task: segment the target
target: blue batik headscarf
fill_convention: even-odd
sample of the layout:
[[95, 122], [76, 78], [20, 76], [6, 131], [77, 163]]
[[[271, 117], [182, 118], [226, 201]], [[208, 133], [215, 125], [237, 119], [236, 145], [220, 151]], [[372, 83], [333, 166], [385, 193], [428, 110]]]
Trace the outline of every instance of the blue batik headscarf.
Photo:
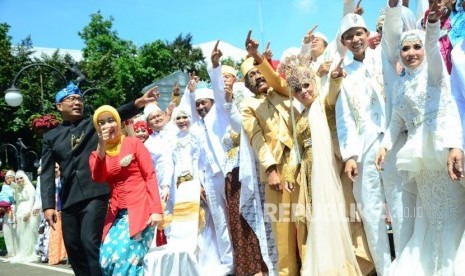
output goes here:
[[57, 103], [59, 103], [63, 101], [63, 99], [69, 96], [74, 94], [78, 95], [82, 97], [83, 95], [79, 88], [72, 82], [71, 82], [66, 86], [68, 87], [64, 88], [57, 93], [55, 97], [56, 104]]

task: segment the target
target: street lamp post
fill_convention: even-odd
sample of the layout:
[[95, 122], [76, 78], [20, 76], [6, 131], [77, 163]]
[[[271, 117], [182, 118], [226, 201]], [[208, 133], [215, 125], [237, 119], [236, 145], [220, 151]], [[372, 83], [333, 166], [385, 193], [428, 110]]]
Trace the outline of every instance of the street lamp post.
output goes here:
[[[18, 169], [23, 170], [25, 169], [26, 165], [26, 157], [29, 153], [30, 154], [34, 155], [34, 162], [33, 164], [35, 168], [39, 167], [39, 158], [37, 154], [37, 153], [32, 150], [28, 150], [30, 149], [23, 143], [22, 138], [18, 138], [16, 144], [17, 146], [14, 145], [9, 143], [5, 143], [0, 146], [0, 147], [5, 148], [5, 159], [7, 166], [8, 164], [8, 148], [12, 149], [15, 155], [16, 160], [18, 168]], [[2, 164], [1, 159], [0, 161], [0, 167]]]
[[40, 161], [38, 156], [36, 152], [32, 150], [30, 150], [26, 152], [25, 155], [26, 157], [28, 154], [32, 154], [34, 157], [33, 165], [36, 169], [37, 168], [40, 166]]
[[24, 170], [25, 166], [25, 151], [28, 150], [27, 145], [26, 147], [22, 141], [22, 138], [17, 138], [17, 140], [16, 144], [18, 145], [19, 149], [19, 161], [20, 159], [19, 168], [22, 170]]
[[[17, 164], [18, 167], [20, 167], [21, 161], [21, 159], [17, 149], [13, 144], [7, 143], [5, 143], [0, 146], [3, 148], [5, 148], [5, 159], [7, 166], [8, 164], [8, 148], [10, 148], [14, 151]], [[0, 165], [1, 167], [1, 163], [0, 161]]]
[[[16, 87], [19, 78], [23, 72], [31, 68], [36, 67], [45, 67], [51, 69], [57, 73], [60, 78], [63, 82], [64, 86], [67, 86], [67, 81], [64, 75], [60, 71], [60, 70], [55, 67], [45, 63], [32, 63], [20, 69], [20, 70], [16, 75], [13, 81], [12, 86], [5, 91], [5, 100], [9, 106], [20, 106], [23, 100], [23, 96], [19, 88]], [[90, 83], [93, 82], [88, 81], [84, 75], [79, 69], [76, 62], [72, 67], [64, 67], [68, 70], [72, 72], [79, 77], [76, 79], [77, 87], [81, 81], [85, 80]], [[41, 103], [43, 106], [43, 89], [41, 89]]]
[[[35, 67], [46, 67], [51, 69], [57, 72], [64, 84], [65, 86], [67, 82], [66, 79], [60, 71], [56, 68], [50, 65], [43, 63], [33, 63], [22, 68], [16, 75], [13, 81], [12, 86], [5, 91], [5, 100], [9, 106], [20, 106], [23, 100], [23, 96], [19, 88], [15, 87], [18, 80], [22, 73], [30, 68]], [[43, 92], [41, 89], [41, 104], [43, 104]]]
[[[13, 107], [20, 106], [23, 102], [23, 94], [18, 87], [18, 82], [23, 73], [28, 70], [34, 68], [42, 68], [42, 67], [50, 69], [58, 76], [59, 81], [63, 84], [61, 88], [65, 87], [68, 83], [66, 78], [64, 74], [57, 68], [51, 65], [44, 63], [32, 63], [21, 68], [16, 74], [13, 80], [12, 84], [9, 88], [5, 90], [5, 100], [8, 105]], [[90, 84], [93, 84], [93, 82], [88, 80], [85, 76], [80, 70], [77, 63], [74, 63], [72, 67], [65, 66], [64, 68], [70, 71], [78, 77], [74, 80], [77, 86], [83, 81], [85, 81]], [[42, 70], [40, 70], [40, 104], [41, 108], [40, 111], [44, 113], [44, 102], [45, 104], [44, 95], [44, 88], [42, 82]], [[86, 89], [86, 92], [96, 90], [100, 88], [93, 88]]]

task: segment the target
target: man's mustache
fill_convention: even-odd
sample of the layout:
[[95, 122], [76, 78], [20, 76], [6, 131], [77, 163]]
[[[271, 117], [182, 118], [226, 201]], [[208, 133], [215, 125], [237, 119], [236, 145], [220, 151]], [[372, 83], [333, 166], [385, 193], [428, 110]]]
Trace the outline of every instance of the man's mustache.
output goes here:
[[258, 88], [261, 83], [264, 82], [266, 83], [266, 80], [262, 77], [258, 78], [256, 80], [256, 86], [255, 84], [256, 88]]

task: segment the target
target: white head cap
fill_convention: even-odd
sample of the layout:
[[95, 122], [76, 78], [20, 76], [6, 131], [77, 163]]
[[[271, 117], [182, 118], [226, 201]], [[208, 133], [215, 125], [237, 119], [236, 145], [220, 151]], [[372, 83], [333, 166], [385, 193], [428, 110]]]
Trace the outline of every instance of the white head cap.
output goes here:
[[314, 35], [314, 37], [317, 37], [323, 39], [326, 43], [330, 43], [329, 42], [326, 36], [320, 32], [315, 32]]
[[344, 17], [341, 22], [339, 34], [342, 36], [345, 32], [352, 28], [365, 28], [365, 30], [368, 30], [367, 26], [365, 23], [363, 19], [360, 15], [354, 13], [350, 13], [345, 16]]
[[12, 170], [8, 170], [5, 175], [5, 178], [10, 176], [15, 177], [15, 172]]
[[159, 107], [157, 104], [153, 103], [149, 103], [149, 104], [145, 106], [144, 111], [144, 113], [143, 111], [145, 117], [148, 118], [149, 115], [155, 112], [163, 112]]
[[214, 100], [213, 91], [212, 89], [206, 87], [202, 87], [195, 90], [195, 101], [199, 100], [200, 99], [210, 99]]

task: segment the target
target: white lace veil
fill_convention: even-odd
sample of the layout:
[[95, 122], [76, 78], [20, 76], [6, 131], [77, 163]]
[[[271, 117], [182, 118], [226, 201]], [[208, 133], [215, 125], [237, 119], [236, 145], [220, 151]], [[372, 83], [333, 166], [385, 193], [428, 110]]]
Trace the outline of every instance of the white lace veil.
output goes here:
[[307, 246], [305, 256], [303, 263], [303, 270], [302, 275], [361, 275], [360, 269], [357, 263], [355, 253], [353, 247], [347, 219], [345, 215], [345, 202], [340, 179], [329, 128], [324, 109], [324, 98], [318, 97], [311, 106], [309, 113], [309, 118], [312, 141], [312, 155], [313, 153], [311, 182], [312, 184], [312, 212], [309, 225], [309, 231], [307, 239]]

